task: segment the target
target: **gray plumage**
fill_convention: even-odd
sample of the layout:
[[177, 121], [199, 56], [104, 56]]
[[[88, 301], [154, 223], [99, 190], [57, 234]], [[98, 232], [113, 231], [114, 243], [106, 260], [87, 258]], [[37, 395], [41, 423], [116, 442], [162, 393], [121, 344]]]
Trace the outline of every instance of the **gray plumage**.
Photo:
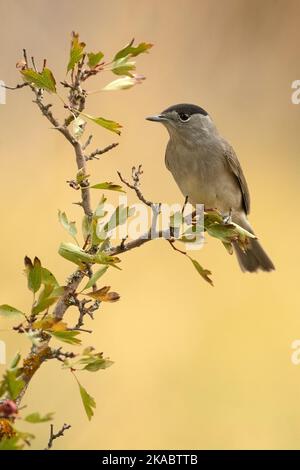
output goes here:
[[[248, 186], [240, 164], [234, 150], [229, 144], [219, 133], [211, 118], [205, 110], [195, 105], [183, 104], [170, 107], [158, 116], [153, 116], [146, 119], [162, 122], [168, 130], [170, 138], [166, 148], [165, 162], [184, 196], [188, 196], [189, 200], [193, 205], [203, 203], [206, 209], [216, 209], [225, 215], [231, 213], [233, 221], [252, 233], [254, 233], [247, 219], [250, 209], [250, 196]], [[269, 271], [275, 269], [272, 262], [259, 243], [257, 239], [250, 239], [249, 247], [246, 253], [241, 250], [237, 244], [234, 246], [240, 266], [243, 271], [254, 272], [258, 270]]]

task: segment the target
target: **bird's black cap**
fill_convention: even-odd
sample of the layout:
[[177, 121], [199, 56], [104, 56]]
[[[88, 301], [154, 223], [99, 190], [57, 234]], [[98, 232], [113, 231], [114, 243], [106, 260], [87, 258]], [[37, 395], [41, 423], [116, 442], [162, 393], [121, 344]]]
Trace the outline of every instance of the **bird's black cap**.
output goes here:
[[197, 114], [201, 114], [205, 116], [209, 115], [208, 114], [204, 109], [196, 105], [183, 103], [184, 104], [177, 104], [170, 107], [165, 110], [164, 110], [162, 114], [167, 113], [174, 111], [175, 111], [179, 114], [182, 113], [190, 115]]

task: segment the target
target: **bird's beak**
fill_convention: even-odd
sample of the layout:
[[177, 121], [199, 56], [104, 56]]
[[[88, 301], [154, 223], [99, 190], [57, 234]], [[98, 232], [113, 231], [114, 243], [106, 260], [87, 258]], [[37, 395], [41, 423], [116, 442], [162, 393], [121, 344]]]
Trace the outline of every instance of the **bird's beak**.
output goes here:
[[152, 116], [146, 117], [146, 121], [147, 120], [155, 122], [160, 122], [165, 121], [168, 119], [163, 115], [156, 115]]

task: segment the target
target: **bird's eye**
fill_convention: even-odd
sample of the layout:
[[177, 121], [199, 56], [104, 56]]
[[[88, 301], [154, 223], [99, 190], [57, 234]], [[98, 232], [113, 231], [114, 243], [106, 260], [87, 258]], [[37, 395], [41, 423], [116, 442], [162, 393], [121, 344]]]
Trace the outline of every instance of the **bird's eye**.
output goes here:
[[190, 116], [188, 114], [184, 113], [179, 113], [179, 117], [181, 121], [185, 122], [189, 120]]

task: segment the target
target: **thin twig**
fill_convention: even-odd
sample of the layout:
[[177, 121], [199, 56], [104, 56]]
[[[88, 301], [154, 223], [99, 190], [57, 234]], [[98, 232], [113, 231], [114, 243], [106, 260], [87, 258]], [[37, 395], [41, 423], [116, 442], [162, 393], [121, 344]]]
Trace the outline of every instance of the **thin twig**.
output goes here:
[[[147, 200], [146, 200], [138, 186], [139, 184], [139, 180], [134, 182], [134, 184], [129, 183], [127, 180], [126, 181], [118, 170], [117, 173], [120, 179], [126, 186], [135, 191], [138, 198], [140, 200], [146, 205], [150, 207], [152, 207], [153, 203]], [[135, 168], [134, 166], [133, 169]]]
[[68, 88], [72, 89], [76, 88], [74, 86], [70, 84], [65, 80], [66, 81], [60, 81], [60, 83], [64, 88]]
[[27, 52], [26, 49], [23, 49], [23, 56], [25, 63], [27, 69], [29, 65], [29, 64], [27, 56]]
[[59, 349], [52, 349], [52, 354], [51, 358], [59, 360], [60, 362], [64, 362], [65, 360], [70, 358], [71, 359], [77, 357], [75, 356], [77, 355], [72, 352], [66, 352], [62, 351], [62, 347], [57, 348]]
[[186, 207], [188, 203], [189, 196], [186, 196], [184, 202], [181, 213], [182, 213], [183, 216]]
[[69, 330], [82, 331], [84, 331], [89, 333], [92, 331], [88, 330], [85, 330], [81, 328], [84, 324], [84, 318], [87, 314], [92, 320], [94, 318], [93, 315], [95, 311], [99, 309], [100, 305], [100, 301], [94, 301], [93, 304], [88, 307], [85, 306], [89, 303], [92, 302], [92, 299], [87, 299], [79, 300], [76, 295], [75, 297], [74, 295], [74, 305], [76, 305], [79, 311], [79, 315], [77, 323], [74, 328], [69, 328]]
[[[140, 247], [154, 239], [151, 237], [152, 233], [151, 227], [149, 230], [136, 239], [132, 240], [127, 243], [122, 242], [118, 245], [111, 248], [107, 252], [108, 255], [113, 256], [120, 254], [125, 253], [133, 249]], [[166, 239], [170, 238], [170, 229], [162, 230], [156, 232], [155, 239]]]
[[42, 100], [42, 98], [39, 93], [37, 89], [35, 87], [31, 86], [36, 98], [34, 101], [37, 105], [42, 113], [48, 120], [56, 130], [63, 134], [66, 139], [75, 147], [75, 146], [77, 142], [74, 138], [70, 132], [65, 126], [61, 126], [59, 122], [54, 116], [52, 112], [50, 109], [52, 105], [51, 104], [45, 105]]
[[35, 64], [35, 60], [33, 56], [32, 55], [31, 60], [33, 67], [34, 71], [37, 72], [37, 68]]
[[17, 84], [17, 85], [13, 87], [5, 85], [2, 84], [1, 86], [6, 89], [9, 90], [15, 90], [23, 88], [30, 85], [28, 84], [30, 83], [25, 82], [21, 84]]
[[86, 142], [82, 146], [83, 151], [86, 150], [86, 149], [90, 144], [93, 138], [93, 135], [89, 135], [89, 136]]
[[[89, 160], [96, 159], [100, 159], [96, 156], [99, 155], [101, 155], [108, 152], [119, 145], [119, 143], [113, 143], [102, 149], [98, 149], [98, 148], [87, 156], [85, 157], [87, 161]], [[87, 145], [84, 145], [86, 146], [82, 148], [86, 148]]]
[[71, 331], [79, 331], [87, 333], [91, 333], [90, 334], [94, 331], [87, 329], [80, 328], [72, 327], [74, 328], [69, 328], [66, 330]]
[[173, 239], [167, 239], [167, 243], [168, 241], [169, 243], [174, 250], [184, 255], [188, 254], [184, 251], [177, 248], [174, 243], [175, 243], [175, 240]]
[[123, 249], [125, 245], [126, 239], [129, 237], [127, 236], [123, 238], [120, 245], [120, 248]]
[[50, 435], [47, 447], [43, 450], [49, 450], [51, 449], [53, 445], [53, 441], [58, 438], [63, 436], [65, 431], [71, 428], [71, 425], [65, 424], [63, 426], [57, 433], [54, 433], [54, 426], [52, 423], [50, 426]]

